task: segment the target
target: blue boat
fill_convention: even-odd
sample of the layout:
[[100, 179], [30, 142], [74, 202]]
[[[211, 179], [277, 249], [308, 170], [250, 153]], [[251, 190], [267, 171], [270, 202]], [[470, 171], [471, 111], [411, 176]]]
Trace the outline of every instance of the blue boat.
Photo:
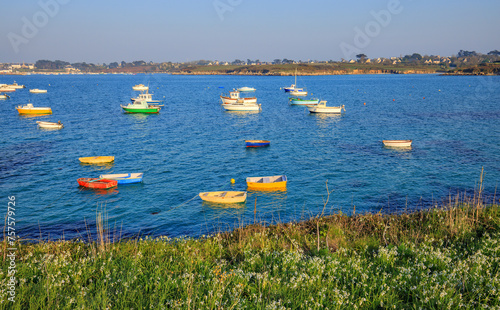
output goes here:
[[144, 173], [126, 173], [122, 174], [110, 174], [100, 175], [99, 178], [102, 179], [109, 179], [118, 181], [118, 185], [122, 184], [126, 184], [137, 183], [142, 182], [143, 174]]
[[295, 105], [316, 105], [319, 103], [319, 99], [308, 99], [294, 98], [290, 98], [290, 104]]
[[270, 141], [266, 140], [245, 140], [246, 146], [247, 147], [261, 147], [268, 146], [270, 145]]

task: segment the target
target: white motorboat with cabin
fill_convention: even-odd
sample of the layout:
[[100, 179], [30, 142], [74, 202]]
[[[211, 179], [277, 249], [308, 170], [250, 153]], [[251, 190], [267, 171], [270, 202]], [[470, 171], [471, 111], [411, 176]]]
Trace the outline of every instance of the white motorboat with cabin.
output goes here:
[[240, 97], [240, 91], [232, 89], [234, 90], [230, 92], [229, 97], [227, 96], [220, 95], [221, 101], [222, 99], [223, 104], [228, 104], [235, 103], [238, 101], [242, 101], [246, 103], [255, 103], [257, 102], [257, 98], [255, 97]]
[[309, 112], [314, 113], [330, 113], [339, 114], [344, 110], [345, 112], [345, 106], [343, 105], [335, 107], [327, 107], [326, 104], [327, 101], [323, 100], [316, 105], [307, 106]]
[[234, 103], [230, 103], [222, 104], [222, 107], [227, 111], [260, 111], [261, 109], [261, 105], [256, 103], [257, 102], [254, 103], [246, 102], [240, 99], [241, 100], [238, 100]]

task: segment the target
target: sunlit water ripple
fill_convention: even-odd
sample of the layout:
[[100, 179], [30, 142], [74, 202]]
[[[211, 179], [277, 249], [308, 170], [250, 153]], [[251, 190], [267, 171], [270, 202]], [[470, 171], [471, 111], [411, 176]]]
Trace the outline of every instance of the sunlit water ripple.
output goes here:
[[[256, 220], [266, 223], [291, 221], [307, 218], [322, 211], [327, 196], [326, 181], [331, 192], [326, 212], [364, 212], [396, 212], [406, 209], [424, 208], [465, 190], [473, 195], [483, 166], [485, 194], [494, 197], [500, 174], [500, 77], [446, 77], [434, 75], [378, 75], [301, 77], [298, 84], [332, 105], [344, 104], [347, 111], [341, 116], [311, 115], [304, 108], [288, 105], [288, 96], [279, 88], [293, 83], [292, 77], [224, 76], [176, 76], [158, 75], [15, 76], [15, 81], [30, 88], [48, 89], [48, 94], [30, 94], [27, 89], [15, 91], [9, 100], [0, 101], [1, 121], [0, 191], [6, 202], [8, 196], [16, 195], [16, 229], [24, 238], [86, 238], [95, 232], [96, 211], [105, 213], [109, 227], [121, 236], [146, 235], [195, 236], [254, 222], [254, 205], [257, 209]], [[201, 190], [246, 190], [245, 177], [286, 174], [289, 180], [286, 192], [249, 192], [247, 203], [237, 208], [205, 204], [196, 196]], [[96, 177], [101, 173], [144, 172], [144, 183], [120, 187], [112, 191], [102, 192], [80, 189], [75, 180], [80, 177]], [[255, 94], [262, 106], [261, 113], [234, 113], [222, 111], [218, 97], [221, 93], [240, 86], [257, 87]], [[158, 115], [126, 115], [119, 106], [129, 101], [134, 94], [131, 87], [139, 83], [148, 84], [156, 99], [165, 99], [165, 106]], [[53, 116], [19, 117], [14, 107], [29, 101], [36, 106], [52, 106]], [[115, 155], [115, 164], [106, 166], [80, 165], [78, 156]], [[383, 148], [382, 139], [414, 139], [412, 150], [398, 150]], [[37, 129], [36, 120], [61, 120], [66, 127], [58, 132]], [[269, 139], [271, 147], [256, 149], [245, 149], [244, 139]], [[14, 77], [1, 75], [0, 83], [12, 83]], [[237, 181], [235, 185], [230, 184], [231, 177]]]

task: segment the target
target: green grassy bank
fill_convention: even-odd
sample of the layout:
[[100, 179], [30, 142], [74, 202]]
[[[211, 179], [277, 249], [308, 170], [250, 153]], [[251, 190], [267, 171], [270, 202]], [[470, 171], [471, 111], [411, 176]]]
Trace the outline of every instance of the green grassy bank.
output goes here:
[[478, 198], [467, 200], [457, 198], [436, 209], [393, 215], [372, 214], [319, 216], [304, 222], [268, 226], [252, 225], [229, 232], [195, 239], [188, 238], [172, 239], [167, 238], [123, 240], [113, 243], [102, 225], [98, 225], [98, 240], [94, 242], [70, 241], [27, 243], [17, 243], [15, 301], [9, 301], [7, 269], [9, 265], [8, 245], [4, 240], [0, 293], [2, 302], [0, 309], [269, 309], [380, 309], [384, 308], [405, 309], [483, 309], [500, 307], [500, 205], [486, 205]]

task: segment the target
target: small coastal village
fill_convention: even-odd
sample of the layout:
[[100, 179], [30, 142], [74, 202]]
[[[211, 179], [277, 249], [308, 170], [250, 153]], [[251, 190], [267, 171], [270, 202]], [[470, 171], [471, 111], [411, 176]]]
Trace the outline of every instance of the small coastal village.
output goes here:
[[356, 59], [326, 60], [306, 60], [276, 59], [269, 61], [253, 60], [249, 59], [245, 60], [235, 59], [234, 61], [204, 60], [185, 62], [163, 62], [159, 63], [141, 60], [129, 62], [126, 61], [96, 64], [83, 62], [74, 63], [58, 60], [39, 60], [34, 63], [0, 63], [0, 74], [9, 75], [42, 74], [115, 74], [158, 73], [205, 75], [220, 74], [247, 75], [294, 75], [293, 69], [299, 67], [298, 75], [370, 74], [397, 74], [434, 73], [468, 75], [500, 75], [500, 52], [496, 49], [485, 54], [469, 51], [460, 50], [456, 55], [449, 56], [412, 54], [398, 57], [386, 57], [370, 58], [363, 54], [356, 55]]

